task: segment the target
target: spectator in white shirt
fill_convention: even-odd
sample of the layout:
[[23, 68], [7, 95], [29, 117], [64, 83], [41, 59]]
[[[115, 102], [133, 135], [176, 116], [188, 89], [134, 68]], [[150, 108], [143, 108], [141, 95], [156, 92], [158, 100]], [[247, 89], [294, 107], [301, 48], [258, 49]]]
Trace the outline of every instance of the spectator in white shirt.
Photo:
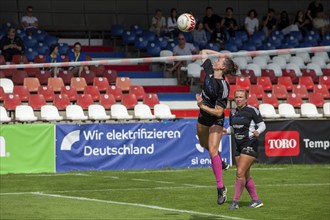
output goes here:
[[167, 26], [169, 34], [169, 37], [172, 39], [178, 36], [179, 30], [177, 24], [177, 10], [174, 8], [172, 8], [170, 12], [170, 15], [167, 20]]
[[259, 29], [259, 20], [257, 18], [257, 12], [253, 9], [248, 12], [248, 16], [245, 18], [244, 25], [245, 29], [250, 37], [251, 36], [252, 36], [254, 32], [258, 31]]
[[154, 16], [152, 18], [152, 23], [150, 28], [150, 32], [151, 31], [155, 32], [157, 36], [161, 36], [165, 33], [166, 27], [166, 23], [165, 18], [162, 14], [162, 11], [159, 9], [157, 9]]
[[37, 17], [33, 16], [33, 8], [32, 6], [28, 6], [27, 9], [27, 14], [21, 18], [21, 24], [25, 30], [32, 28], [38, 28], [38, 24], [39, 25]]

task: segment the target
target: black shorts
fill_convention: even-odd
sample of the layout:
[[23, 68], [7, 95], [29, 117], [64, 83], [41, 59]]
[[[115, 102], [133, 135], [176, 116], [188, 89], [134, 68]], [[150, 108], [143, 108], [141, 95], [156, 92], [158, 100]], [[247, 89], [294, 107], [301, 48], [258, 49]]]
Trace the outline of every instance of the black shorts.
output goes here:
[[218, 125], [222, 127], [223, 127], [224, 123], [224, 118], [223, 116], [219, 118], [220, 117], [213, 116], [202, 110], [201, 109], [199, 114], [198, 121], [201, 124], [209, 127], [213, 125]]
[[254, 138], [253, 140], [250, 140], [239, 143], [236, 142], [236, 149], [235, 156], [240, 156], [240, 154], [244, 154], [257, 158], [258, 156], [258, 139]]

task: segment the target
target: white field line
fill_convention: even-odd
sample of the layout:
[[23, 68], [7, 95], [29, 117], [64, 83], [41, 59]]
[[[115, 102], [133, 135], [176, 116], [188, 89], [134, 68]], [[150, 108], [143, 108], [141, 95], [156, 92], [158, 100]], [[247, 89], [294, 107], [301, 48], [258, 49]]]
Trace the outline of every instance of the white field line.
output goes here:
[[[158, 187], [136, 188], [124, 188], [120, 189], [116, 188], [102, 189], [95, 189], [77, 190], [73, 190], [51, 191], [45, 191], [43, 192], [52, 193], [66, 193], [85, 192], [97, 192], [118, 191], [132, 191], [153, 190], [169, 190], [188, 189], [192, 189], [196, 190], [197, 189], [210, 188], [214, 188], [215, 186], [192, 185], [190, 184], [183, 184], [183, 186], [173, 187]], [[290, 187], [300, 187], [321, 186], [330, 186], [330, 183], [301, 183], [299, 184], [274, 184], [256, 185], [256, 187], [283, 187], [281, 186]], [[2, 192], [4, 193], [0, 193], [0, 196], [11, 195], [22, 195], [34, 193], [39, 193], [37, 192]], [[229, 187], [233, 187], [235, 185], [226, 185]]]
[[185, 210], [170, 208], [162, 207], [158, 206], [141, 204], [137, 203], [132, 203], [120, 202], [108, 200], [103, 200], [90, 198], [80, 197], [68, 196], [52, 194], [46, 194], [38, 192], [37, 193], [33, 193], [31, 194], [37, 195], [51, 197], [66, 199], [71, 199], [85, 201], [95, 202], [112, 204], [119, 205], [130, 206], [139, 207], [157, 210], [167, 211], [174, 212], [191, 214], [207, 216], [214, 217], [219, 217], [227, 219], [246, 220], [248, 220], [244, 218], [234, 217], [232, 216], [220, 215], [209, 213], [193, 211], [189, 210]]
[[153, 180], [147, 179], [141, 179], [133, 178], [129, 180], [139, 181], [146, 182], [152, 182], [166, 184], [176, 184], [174, 182], [162, 181]]
[[27, 174], [24, 176], [28, 177], [32, 176], [33, 177], [50, 177], [65, 176], [92, 176], [88, 174], [79, 173], [75, 174], [66, 173], [60, 174], [62, 173], [56, 173], [54, 174]]

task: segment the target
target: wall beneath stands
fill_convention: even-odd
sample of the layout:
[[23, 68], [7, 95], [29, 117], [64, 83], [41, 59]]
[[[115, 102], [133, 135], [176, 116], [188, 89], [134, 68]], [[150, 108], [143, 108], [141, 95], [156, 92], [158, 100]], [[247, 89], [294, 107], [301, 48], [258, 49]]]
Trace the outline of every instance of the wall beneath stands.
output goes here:
[[[278, 16], [281, 10], [287, 10], [292, 20], [296, 11], [300, 9], [306, 10], [311, 0], [278, 0], [209, 0], [205, 1], [195, 0], [169, 0], [165, 1], [157, 0], [65, 0], [0, 0], [0, 23], [8, 21], [19, 24], [20, 19], [25, 13], [26, 7], [31, 4], [34, 8], [34, 15], [39, 18], [40, 24], [43, 29], [51, 31], [59, 30], [64, 31], [80, 31], [84, 30], [95, 31], [105, 31], [110, 30], [111, 25], [117, 23], [122, 24], [127, 28], [132, 24], [140, 24], [145, 28], [149, 27], [152, 15], [157, 8], [161, 9], [165, 17], [168, 17], [171, 8], [177, 8], [179, 14], [188, 10], [192, 10], [197, 18], [201, 19], [204, 15], [206, 6], [212, 6], [217, 14], [224, 16], [226, 7], [230, 6], [234, 8], [234, 15], [242, 26], [245, 17], [249, 9], [255, 9], [259, 14], [258, 18], [261, 19], [267, 12], [267, 8], [274, 8]], [[321, 1], [329, 17], [330, 5], [330, 1]]]

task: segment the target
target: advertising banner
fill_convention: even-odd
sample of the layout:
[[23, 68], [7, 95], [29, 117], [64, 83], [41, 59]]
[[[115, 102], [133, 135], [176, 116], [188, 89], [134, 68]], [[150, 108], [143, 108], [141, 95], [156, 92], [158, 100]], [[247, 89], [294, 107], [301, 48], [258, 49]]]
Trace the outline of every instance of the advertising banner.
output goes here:
[[[196, 135], [196, 121], [195, 121], [152, 123], [96, 124], [70, 125], [72, 124], [60, 124], [56, 126], [56, 171], [61, 172], [75, 170], [119, 170], [142, 169], [177, 168], [202, 167], [210, 166], [211, 162], [207, 151], [199, 145], [198, 139]], [[221, 147], [221, 154], [224, 160], [231, 163], [230, 146], [229, 136], [223, 136]]]
[[264, 163], [281, 163], [302, 164], [325, 163], [330, 163], [330, 120], [284, 120], [282, 121], [266, 121], [266, 131], [259, 137], [259, 156], [258, 161]]
[[55, 171], [55, 163], [54, 140], [54, 125], [50, 124], [27, 124], [3, 125], [0, 126], [0, 174], [13, 173], [30, 173], [53, 172]]

